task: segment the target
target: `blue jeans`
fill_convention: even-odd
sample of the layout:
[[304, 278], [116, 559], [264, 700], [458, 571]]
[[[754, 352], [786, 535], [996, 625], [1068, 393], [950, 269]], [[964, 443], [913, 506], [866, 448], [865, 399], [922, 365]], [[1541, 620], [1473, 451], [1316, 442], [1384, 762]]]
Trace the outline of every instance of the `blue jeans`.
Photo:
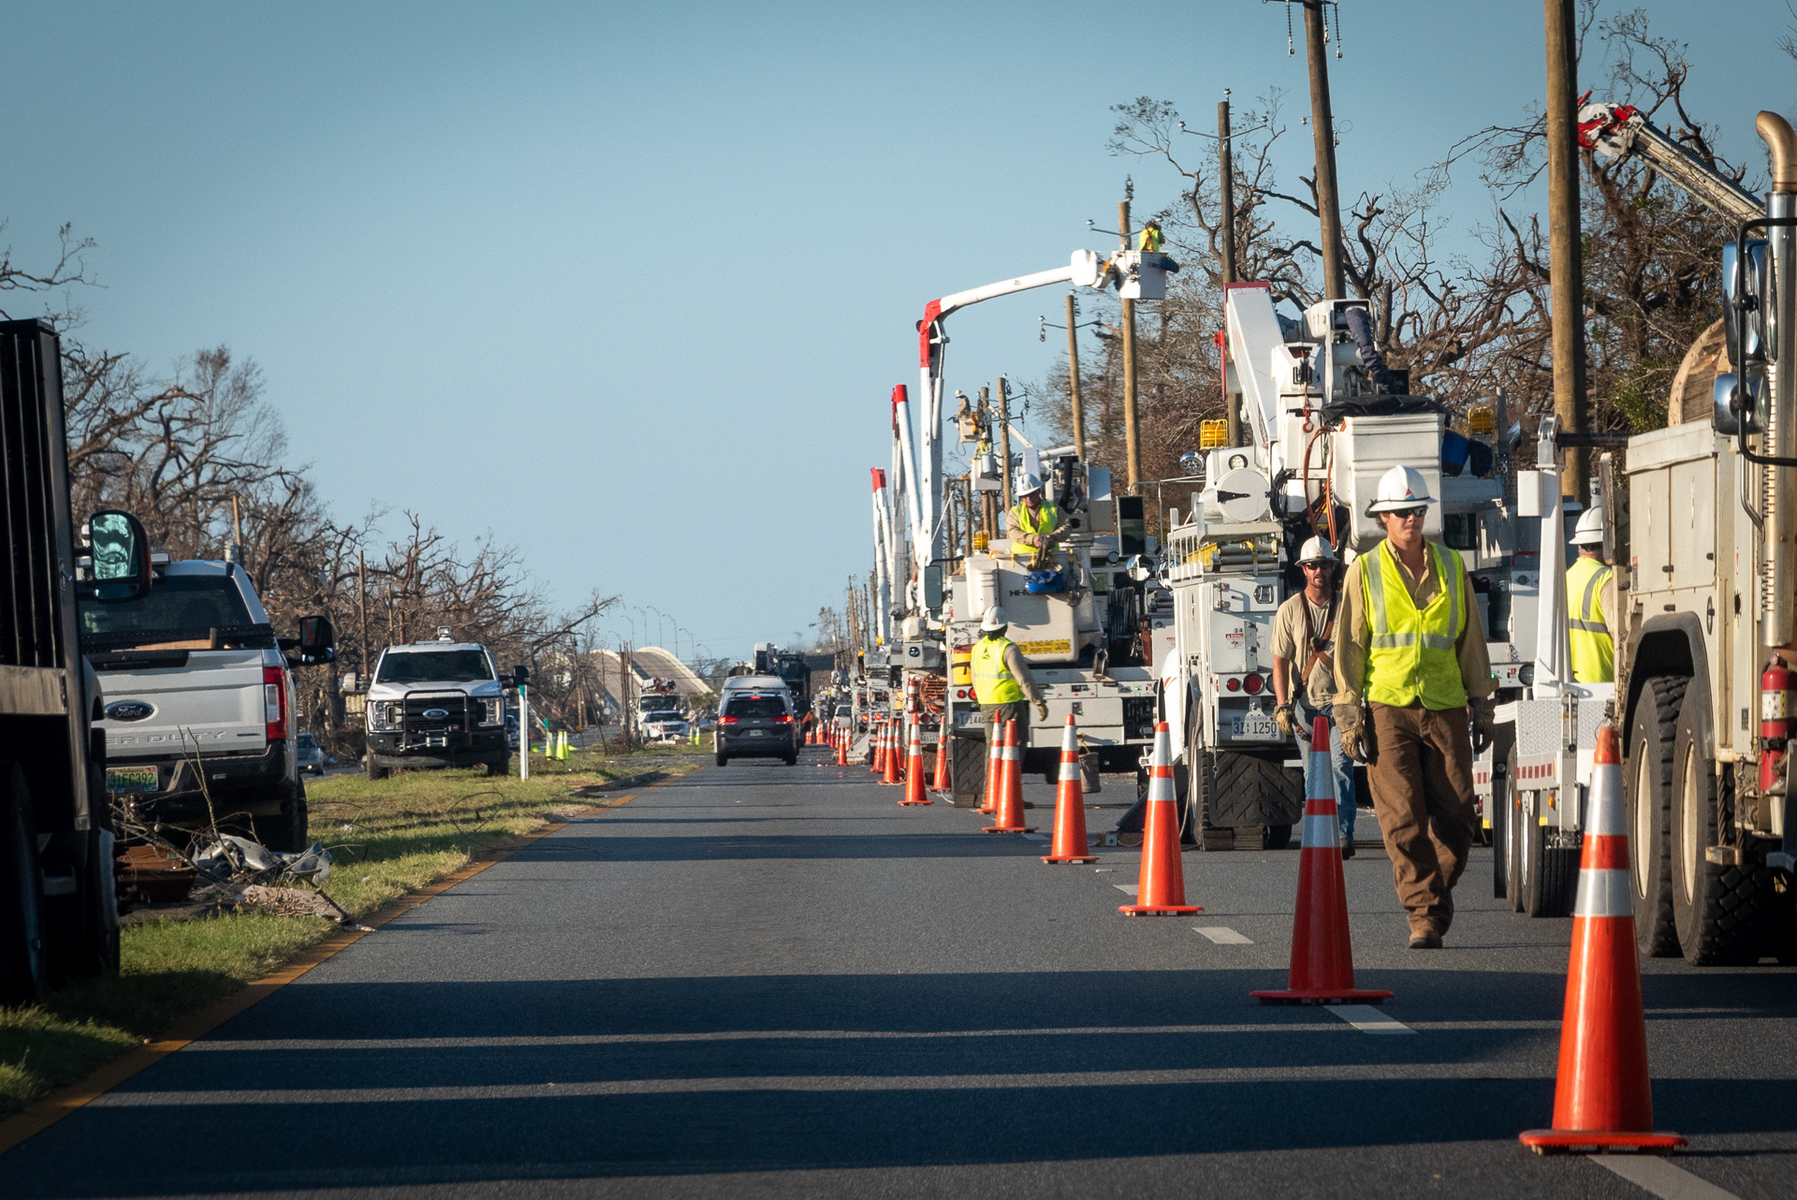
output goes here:
[[[1355, 781], [1355, 762], [1343, 751], [1340, 730], [1330, 721], [1330, 746], [1340, 834], [1344, 845], [1353, 843], [1357, 809]], [[1302, 699], [1295, 704], [1295, 711], [1306, 729], [1313, 728], [1316, 715], [1328, 716], [1313, 709]]]

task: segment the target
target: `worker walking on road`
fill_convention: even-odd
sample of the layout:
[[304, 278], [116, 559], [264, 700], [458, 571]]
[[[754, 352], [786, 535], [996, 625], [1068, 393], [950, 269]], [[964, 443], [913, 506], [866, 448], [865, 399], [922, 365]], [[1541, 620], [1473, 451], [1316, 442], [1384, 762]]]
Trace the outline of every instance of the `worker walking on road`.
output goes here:
[[1400, 464], [1386, 472], [1367, 511], [1382, 524], [1387, 538], [1348, 567], [1337, 631], [1335, 718], [1348, 754], [1368, 764], [1370, 791], [1392, 864], [1398, 899], [1408, 912], [1411, 949], [1439, 949], [1454, 917], [1452, 890], [1466, 864], [1475, 829], [1469, 712], [1482, 746], [1490, 740], [1493, 715], [1489, 698], [1494, 688], [1483, 629], [1477, 620], [1462, 556], [1423, 536], [1424, 517], [1434, 503], [1419, 472]]
[[1045, 569], [1053, 565], [1050, 554], [1055, 544], [1067, 535], [1068, 528], [1057, 506], [1045, 500], [1043, 482], [1036, 474], [1020, 471], [1018, 478], [1019, 501], [1009, 510], [1008, 518], [1014, 558], [1019, 558], [1031, 569]]
[[1029, 722], [1029, 704], [1033, 704], [1040, 717], [1046, 721], [1048, 710], [1019, 647], [1007, 638], [1008, 618], [1002, 606], [995, 604], [988, 608], [981, 622], [981, 636], [972, 649], [971, 671], [976, 695], [986, 727], [988, 750], [996, 745], [998, 732], [1005, 721], [1016, 721], [1021, 745], [1026, 745]]
[[1579, 547], [1579, 558], [1566, 572], [1566, 588], [1571, 666], [1574, 681], [1586, 683], [1614, 683], [1614, 647], [1607, 616], [1614, 606], [1613, 571], [1600, 557], [1604, 533], [1602, 509], [1592, 508], [1580, 516], [1571, 542]]
[[[1339, 600], [1336, 579], [1340, 564], [1327, 540], [1313, 536], [1303, 544], [1298, 564], [1305, 577], [1305, 589], [1287, 599], [1275, 613], [1272, 636], [1273, 676], [1276, 699], [1275, 720], [1283, 732], [1307, 740], [1312, 734], [1316, 715], [1329, 716], [1335, 695], [1334, 649]], [[1342, 749], [1340, 730], [1331, 723], [1330, 747], [1343, 859], [1353, 857], [1357, 807], [1353, 760]]]

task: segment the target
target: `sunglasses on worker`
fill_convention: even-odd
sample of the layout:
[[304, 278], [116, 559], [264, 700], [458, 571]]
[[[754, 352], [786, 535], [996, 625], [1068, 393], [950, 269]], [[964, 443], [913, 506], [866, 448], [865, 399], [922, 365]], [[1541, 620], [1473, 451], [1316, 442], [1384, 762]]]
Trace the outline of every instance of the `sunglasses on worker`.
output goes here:
[[1401, 520], [1416, 519], [1422, 518], [1427, 510], [1426, 506], [1418, 506], [1399, 510], [1388, 510], [1388, 515]]

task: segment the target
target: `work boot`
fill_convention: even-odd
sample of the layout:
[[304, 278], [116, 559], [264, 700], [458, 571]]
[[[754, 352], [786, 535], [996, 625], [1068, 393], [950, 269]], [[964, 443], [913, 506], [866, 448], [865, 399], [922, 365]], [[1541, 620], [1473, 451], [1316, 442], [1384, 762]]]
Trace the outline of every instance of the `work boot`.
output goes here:
[[1422, 950], [1439, 949], [1443, 947], [1443, 940], [1440, 935], [1430, 932], [1423, 932], [1412, 935], [1407, 947], [1412, 950]]
[[1353, 858], [1356, 854], [1356, 850], [1352, 841], [1346, 841], [1341, 846], [1341, 856], [1344, 860]]

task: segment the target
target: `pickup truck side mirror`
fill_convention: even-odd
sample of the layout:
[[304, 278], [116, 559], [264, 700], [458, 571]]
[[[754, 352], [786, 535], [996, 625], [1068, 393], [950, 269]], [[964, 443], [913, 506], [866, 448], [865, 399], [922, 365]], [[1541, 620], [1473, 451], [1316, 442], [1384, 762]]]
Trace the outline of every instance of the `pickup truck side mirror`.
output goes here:
[[328, 616], [318, 615], [299, 619], [298, 623], [299, 635], [296, 639], [280, 639], [279, 643], [290, 664], [296, 666], [317, 665], [332, 662], [335, 656], [334, 643], [334, 628]]
[[80, 590], [84, 598], [103, 603], [118, 603], [140, 599], [149, 593], [151, 585], [150, 542], [140, 521], [131, 514], [117, 510], [100, 510], [90, 516], [87, 526], [91, 562]]
[[530, 672], [528, 666], [521, 664], [513, 666], [512, 681], [514, 687], [524, 687], [528, 685]]

